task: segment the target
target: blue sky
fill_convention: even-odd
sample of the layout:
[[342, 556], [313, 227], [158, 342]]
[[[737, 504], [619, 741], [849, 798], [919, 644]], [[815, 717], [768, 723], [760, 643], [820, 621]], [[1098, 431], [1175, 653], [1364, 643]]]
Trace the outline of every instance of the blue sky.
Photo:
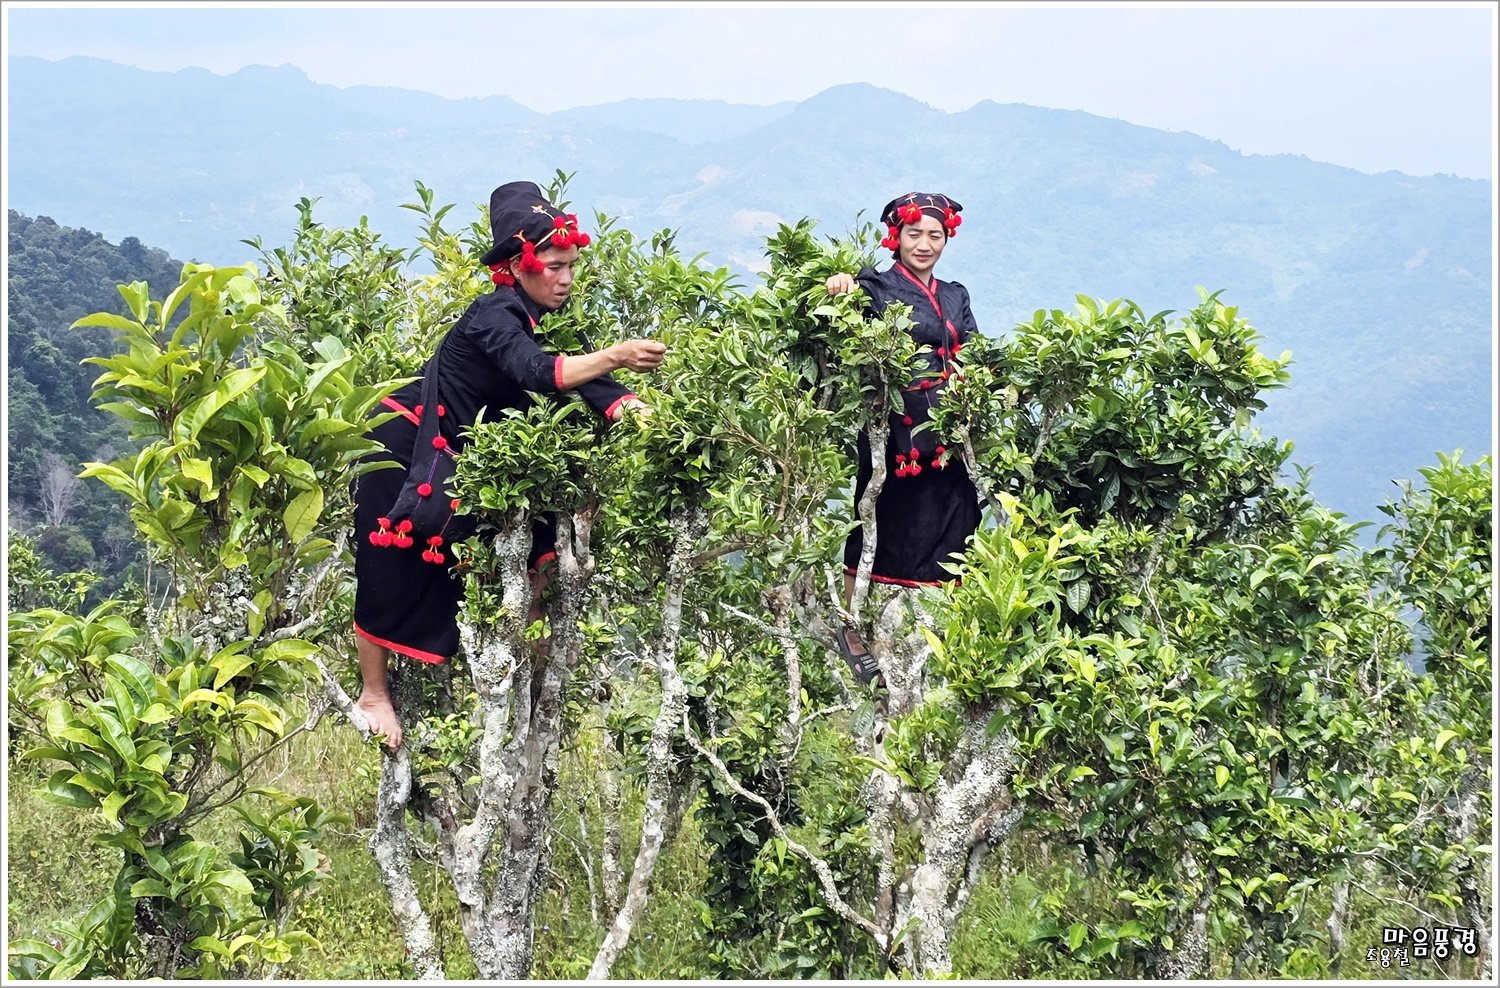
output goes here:
[[505, 95], [541, 112], [632, 97], [706, 98], [758, 104], [804, 99], [833, 85], [855, 81], [881, 85], [953, 112], [987, 100], [1080, 110], [1167, 130], [1189, 130], [1250, 153], [1294, 153], [1359, 169], [1490, 178], [1493, 170], [1496, 5], [1472, 2], [1451, 4], [1223, 5], [806, 4], [557, 5], [410, 4], [95, 5], [6, 4], [6, 52], [56, 59], [84, 54], [158, 71], [195, 66], [226, 74], [251, 64], [294, 64], [316, 81], [339, 86], [382, 85], [424, 90], [453, 98]]

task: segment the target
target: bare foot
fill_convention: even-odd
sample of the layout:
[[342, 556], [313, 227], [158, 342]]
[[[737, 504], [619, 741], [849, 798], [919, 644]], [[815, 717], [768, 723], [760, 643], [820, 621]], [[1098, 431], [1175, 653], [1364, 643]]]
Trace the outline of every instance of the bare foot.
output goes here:
[[398, 748], [402, 740], [402, 728], [388, 696], [379, 695], [373, 696], [362, 693], [357, 702], [357, 706], [368, 720], [372, 734], [382, 735], [387, 746], [392, 750]]

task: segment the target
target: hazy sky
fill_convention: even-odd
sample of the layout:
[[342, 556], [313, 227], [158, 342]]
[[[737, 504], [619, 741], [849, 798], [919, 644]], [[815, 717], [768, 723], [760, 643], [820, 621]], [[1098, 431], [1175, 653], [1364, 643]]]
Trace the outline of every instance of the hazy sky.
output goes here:
[[1299, 5], [865, 4], [422, 4], [185, 4], [6, 5], [6, 52], [54, 59], [83, 54], [159, 71], [195, 66], [226, 74], [251, 64], [295, 64], [317, 83], [398, 86], [457, 98], [505, 94], [540, 112], [637, 97], [707, 98], [761, 104], [804, 99], [836, 84], [868, 81], [953, 112], [985, 100], [1080, 110], [1167, 130], [1189, 130], [1250, 153], [1289, 152], [1364, 170], [1490, 178], [1493, 169], [1496, 3]]

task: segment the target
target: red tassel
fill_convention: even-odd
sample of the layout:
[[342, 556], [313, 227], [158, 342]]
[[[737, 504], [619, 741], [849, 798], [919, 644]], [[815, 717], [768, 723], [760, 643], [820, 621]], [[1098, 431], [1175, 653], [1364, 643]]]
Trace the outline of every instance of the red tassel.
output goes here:
[[448, 443], [445, 437], [441, 436], [435, 436], [432, 441], [432, 446], [436, 449], [441, 450], [447, 447]]
[[417, 491], [420, 497], [424, 498], [430, 496], [432, 492], [432, 488], [430, 484], [424, 482], [418, 486]]

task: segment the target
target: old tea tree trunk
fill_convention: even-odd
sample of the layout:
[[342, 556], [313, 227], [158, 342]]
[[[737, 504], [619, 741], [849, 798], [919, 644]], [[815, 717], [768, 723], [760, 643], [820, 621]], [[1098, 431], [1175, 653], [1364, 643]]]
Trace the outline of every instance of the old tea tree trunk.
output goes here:
[[[562, 690], [581, 649], [577, 618], [594, 570], [587, 515], [559, 513], [557, 545], [560, 591], [547, 612], [555, 634], [535, 644], [524, 641], [531, 593], [526, 566], [530, 540], [530, 515], [521, 511], [510, 516], [489, 547], [499, 586], [499, 606], [494, 614], [477, 614], [467, 600], [460, 618], [460, 632], [478, 704], [470, 721], [477, 730], [477, 763], [414, 780], [413, 762], [430, 750], [444, 721], [419, 708], [418, 671], [404, 665], [392, 674], [392, 693], [407, 729], [402, 747], [385, 760], [377, 798], [376, 828], [369, 842], [413, 968], [421, 980], [447, 978], [431, 920], [412, 878], [413, 838], [407, 827], [408, 812], [431, 826], [436, 836], [435, 857], [454, 885], [462, 927], [480, 979], [528, 979], [534, 959], [534, 916], [549, 864], [547, 814], [555, 787], [562, 726]], [[358, 711], [330, 677], [324, 680], [335, 705], [360, 727]]]

